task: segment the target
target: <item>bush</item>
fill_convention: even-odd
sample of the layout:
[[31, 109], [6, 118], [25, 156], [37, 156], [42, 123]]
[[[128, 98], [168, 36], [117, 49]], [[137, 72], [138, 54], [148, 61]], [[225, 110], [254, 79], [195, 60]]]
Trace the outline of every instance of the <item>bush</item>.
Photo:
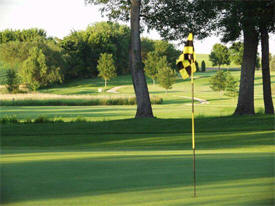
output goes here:
[[206, 70], [206, 65], [204, 59], [201, 63], [201, 72], [205, 72]]
[[210, 88], [214, 91], [218, 91], [220, 92], [225, 91], [225, 95], [227, 96], [234, 97], [238, 94], [238, 84], [237, 82], [231, 74], [231, 73], [227, 71], [227, 72], [220, 70], [218, 71], [217, 71], [215, 75], [210, 78], [209, 82], [210, 84]]
[[34, 118], [34, 123], [48, 123], [53, 121], [49, 121], [51, 120], [47, 117], [43, 116], [41, 116], [37, 117], [35, 120]]
[[7, 69], [6, 78], [6, 82], [5, 80], [6, 87], [9, 93], [15, 93], [19, 91], [19, 82], [17, 74], [15, 70], [11, 69], [9, 69], [8, 71]]
[[1, 124], [12, 123], [17, 123], [21, 122], [17, 119], [15, 115], [11, 116], [6, 116], [1, 118], [0, 121]]
[[221, 92], [225, 90], [226, 86], [226, 72], [221, 70], [220, 70], [216, 72], [216, 74], [209, 79], [210, 87], [213, 91], [217, 91]]
[[159, 68], [158, 74], [158, 78], [157, 78], [161, 87], [164, 87], [162, 88], [166, 89], [166, 94], [167, 92], [167, 90], [172, 88], [172, 86], [176, 81], [177, 76], [175, 71], [169, 67], [167, 66], [165, 67]]

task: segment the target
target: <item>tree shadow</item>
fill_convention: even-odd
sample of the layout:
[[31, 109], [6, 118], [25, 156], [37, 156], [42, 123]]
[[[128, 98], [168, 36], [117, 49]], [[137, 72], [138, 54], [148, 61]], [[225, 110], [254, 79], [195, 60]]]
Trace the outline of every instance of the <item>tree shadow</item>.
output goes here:
[[[12, 163], [4, 164], [2, 168], [2, 182], [1, 187], [3, 203], [10, 203], [24, 201], [41, 200], [45, 200], [57, 198], [67, 198], [83, 196], [92, 196], [101, 194], [118, 193], [130, 191], [142, 191], [165, 188], [171, 188], [187, 186], [192, 186], [193, 182], [192, 169], [192, 155], [132, 155], [128, 156], [126, 152], [125, 155], [114, 157], [103, 157], [60, 160]], [[256, 178], [268, 178], [273, 176], [270, 166], [272, 163], [272, 155], [261, 153], [256, 154], [242, 153], [241, 158], [239, 154], [198, 154], [197, 159], [198, 181], [200, 185], [217, 184], [220, 182], [241, 181]], [[57, 157], [63, 155], [56, 152]]]

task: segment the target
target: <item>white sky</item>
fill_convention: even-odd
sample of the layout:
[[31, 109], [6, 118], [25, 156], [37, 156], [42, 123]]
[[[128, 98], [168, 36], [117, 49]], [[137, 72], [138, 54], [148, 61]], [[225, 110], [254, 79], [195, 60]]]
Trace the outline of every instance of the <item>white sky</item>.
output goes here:
[[[0, 0], [0, 31], [6, 29], [24, 29], [36, 27], [46, 30], [47, 34], [50, 36], [62, 38], [67, 35], [73, 30], [85, 30], [88, 25], [100, 21], [106, 21], [108, 18], [102, 18], [100, 12], [98, 11], [98, 7], [90, 5], [85, 5], [84, 0]], [[195, 47], [196, 53], [209, 53], [215, 43], [219, 43], [219, 38], [215, 37], [211, 37], [201, 41], [195, 41]], [[154, 31], [149, 34], [142, 34], [142, 36], [146, 36], [153, 39], [160, 39], [160, 37], [156, 31]], [[275, 38], [274, 35], [270, 39], [270, 52], [275, 54]]]

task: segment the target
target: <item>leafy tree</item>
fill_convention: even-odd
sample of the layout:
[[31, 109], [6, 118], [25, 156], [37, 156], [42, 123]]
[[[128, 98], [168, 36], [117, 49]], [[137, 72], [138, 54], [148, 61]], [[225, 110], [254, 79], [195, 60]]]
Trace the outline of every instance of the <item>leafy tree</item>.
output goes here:
[[239, 42], [234, 42], [230, 48], [229, 47], [230, 60], [235, 63], [235, 64], [240, 65], [242, 64], [243, 54], [243, 43]]
[[42, 39], [46, 40], [47, 38], [46, 32], [45, 30], [36, 28], [31, 28], [33, 29], [17, 30], [13, 30], [7, 29], [3, 31], [0, 32], [0, 44], [5, 43], [12, 41], [18, 41], [22, 42], [38, 40], [38, 39]]
[[27, 42], [11, 41], [0, 45], [0, 59], [6, 64], [13, 68], [16, 68], [21, 79], [23, 84], [27, 84], [30, 89], [35, 90], [42, 86], [48, 86], [54, 83], [62, 82], [63, 77], [62, 73], [63, 63], [63, 59], [61, 55], [60, 49], [54, 42], [50, 41], [42, 41], [37, 41]]
[[[201, 0], [182, 0], [174, 1], [164, 0], [162, 1], [154, 1], [150, 3], [150, 14], [146, 13], [146, 22], [150, 28], [154, 28], [158, 30], [163, 37], [173, 40], [183, 40], [187, 36], [189, 32], [193, 32], [196, 38], [201, 39], [217, 32], [222, 35], [222, 42], [234, 41], [243, 36], [244, 42], [244, 49], [242, 65], [238, 104], [234, 114], [254, 114], [254, 80], [256, 60], [257, 48], [259, 37], [259, 31], [261, 31], [261, 35], [264, 39], [264, 44], [268, 44], [266, 32], [274, 32], [274, 0], [258, 1], [231, 1]], [[267, 73], [265, 80], [263, 84], [270, 85], [270, 76]], [[269, 86], [264, 86], [267, 96], [271, 96]], [[262, 56], [268, 57], [267, 48]], [[268, 105], [271, 105], [270, 100]], [[262, 60], [267, 62], [267, 60]]]
[[214, 75], [209, 79], [210, 87], [213, 91], [219, 91], [221, 95], [221, 92], [225, 90], [226, 86], [226, 72], [222, 70], [218, 70], [220, 71], [217, 71], [215, 75]]
[[145, 74], [153, 80], [153, 84], [155, 85], [155, 82], [157, 78], [158, 70], [158, 65], [161, 59], [157, 53], [155, 52], [149, 52], [147, 55], [147, 57], [145, 61], [144, 60], [145, 68], [144, 66]]
[[155, 50], [154, 45], [154, 40], [147, 38], [141, 38], [141, 53], [142, 61], [145, 61], [149, 52], [153, 52]]
[[237, 96], [238, 92], [238, 83], [231, 74], [232, 73], [228, 72], [226, 74], [226, 82], [225, 95], [230, 97], [234, 97]]
[[128, 26], [117, 24], [119, 23], [107, 22], [99, 22], [92, 25], [89, 25], [86, 30], [82, 31], [74, 31], [69, 35], [60, 41], [60, 45], [63, 49], [63, 51], [66, 61], [66, 79], [81, 78], [85, 78], [95, 76], [99, 73], [96, 69], [97, 63], [101, 53], [108, 53], [113, 54], [115, 65], [117, 69], [117, 74], [125, 74], [130, 72], [128, 67], [129, 61], [128, 55], [129, 51], [129, 45], [130, 31]]
[[215, 44], [213, 47], [211, 52], [209, 56], [210, 61], [213, 63], [213, 66], [217, 66], [218, 64], [218, 69], [219, 67], [219, 70], [221, 65], [225, 64], [229, 65], [230, 64], [229, 53], [227, 47], [221, 44]]
[[105, 81], [105, 88], [107, 85], [107, 81], [115, 77], [116, 77], [116, 70], [113, 59], [113, 55], [112, 54], [102, 53], [98, 61], [97, 69], [99, 73], [98, 76], [103, 78]]
[[163, 66], [158, 69], [158, 73], [157, 78], [160, 85], [162, 87], [165, 89], [167, 94], [168, 89], [172, 89], [172, 85], [176, 82], [177, 75], [175, 71], [176, 70], [171, 69], [169, 66], [164, 64]]
[[19, 79], [15, 70], [13, 69], [8, 69], [6, 75], [6, 80], [5, 82], [7, 90], [11, 93], [15, 93], [18, 92], [19, 88]]
[[204, 59], [201, 63], [201, 71], [204, 72], [206, 71], [206, 65]]
[[142, 63], [141, 54], [141, 46], [140, 35], [141, 27], [140, 25], [141, 13], [147, 9], [143, 8], [150, 2], [146, 1], [144, 2], [140, 0], [85, 0], [85, 2], [93, 4], [102, 4], [104, 5], [101, 10], [107, 14], [109, 18], [114, 19], [119, 19], [125, 21], [130, 20], [131, 36], [130, 34], [130, 50], [129, 54], [130, 64], [130, 68], [132, 76], [132, 79], [136, 96], [137, 104], [136, 118], [145, 117], [153, 117], [153, 114], [149, 94]]
[[[242, 65], [243, 55], [244, 48], [243, 43], [239, 42], [234, 42], [230, 48], [229, 47], [230, 60], [236, 64], [241, 65]], [[260, 67], [260, 58], [258, 53], [257, 52], [256, 63], [256, 68], [259, 69]]]
[[19, 70], [19, 74], [22, 80], [27, 86], [30, 89], [35, 91], [36, 90], [41, 87], [50, 85], [50, 84], [58, 82], [62, 82], [62, 77], [60, 72], [60, 68], [58, 68], [48, 65], [47, 59], [45, 54], [44, 54], [42, 49], [37, 47], [35, 47], [31, 49], [29, 53], [29, 57], [23, 62], [22, 69]]

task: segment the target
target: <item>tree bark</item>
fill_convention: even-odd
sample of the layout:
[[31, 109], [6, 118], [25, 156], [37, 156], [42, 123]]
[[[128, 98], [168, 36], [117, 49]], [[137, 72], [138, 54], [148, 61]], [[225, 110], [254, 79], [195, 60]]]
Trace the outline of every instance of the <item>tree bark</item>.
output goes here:
[[149, 94], [147, 84], [144, 73], [141, 57], [141, 53], [140, 30], [140, 8], [141, 0], [131, 0], [131, 11], [130, 15], [131, 23], [131, 31], [130, 54], [130, 66], [135, 93], [136, 97], [137, 105], [136, 118], [147, 117], [153, 117], [153, 115]]
[[270, 76], [269, 59], [269, 36], [266, 27], [262, 26], [260, 30], [261, 34], [261, 39], [262, 59], [262, 71], [263, 91], [263, 95], [265, 110], [265, 114], [274, 114], [274, 108], [272, 99], [271, 86]]
[[254, 105], [254, 80], [255, 74], [256, 58], [258, 42], [258, 35], [256, 30], [253, 26], [247, 25], [243, 31], [244, 39], [244, 47], [243, 60], [241, 70], [241, 76], [238, 101], [237, 107], [234, 114], [237, 115], [251, 114], [255, 114]]

